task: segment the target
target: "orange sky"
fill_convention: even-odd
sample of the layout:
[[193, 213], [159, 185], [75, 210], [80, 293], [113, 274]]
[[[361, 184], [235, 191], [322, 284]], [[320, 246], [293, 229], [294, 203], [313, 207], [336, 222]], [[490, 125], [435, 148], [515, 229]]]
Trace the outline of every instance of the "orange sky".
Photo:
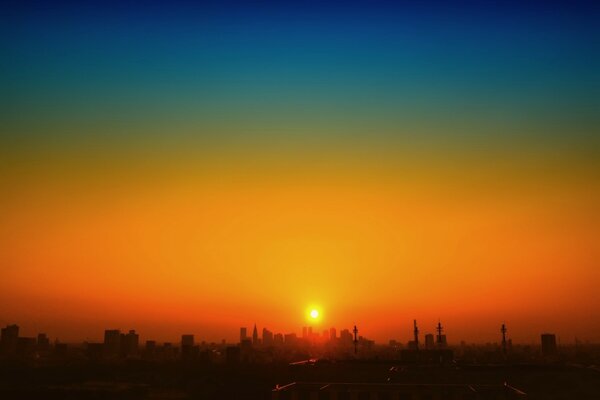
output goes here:
[[592, 174], [555, 167], [569, 161], [544, 158], [532, 162], [523, 157], [485, 159], [465, 154], [457, 160], [419, 153], [396, 159], [387, 155], [282, 155], [274, 158], [206, 157], [181, 153], [167, 160], [139, 156], [120, 164], [98, 159], [84, 164], [72, 154], [56, 164], [16, 164], [1, 182], [5, 189], [0, 208], [0, 323], [18, 323], [28, 336], [40, 331], [65, 340], [100, 339], [104, 328], [138, 329], [144, 339], [176, 340], [181, 333], [195, 333], [200, 340], [236, 340], [239, 326], [263, 325], [277, 332], [301, 332], [307, 305], [318, 304], [324, 314], [319, 328], [359, 326], [362, 334], [380, 341], [410, 338], [412, 318], [418, 318], [423, 332], [431, 332], [439, 316], [445, 324], [450, 341], [497, 341], [499, 325], [505, 320], [515, 341], [534, 342], [542, 331], [556, 332], [565, 342], [578, 338], [598, 341], [600, 298], [597, 291], [600, 229], [598, 179]]

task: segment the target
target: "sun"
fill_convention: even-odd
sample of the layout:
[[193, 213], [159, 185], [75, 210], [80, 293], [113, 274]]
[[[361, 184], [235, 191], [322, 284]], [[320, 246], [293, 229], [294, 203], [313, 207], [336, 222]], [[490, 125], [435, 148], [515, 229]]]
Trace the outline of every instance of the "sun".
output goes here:
[[321, 323], [323, 319], [323, 314], [322, 309], [319, 305], [315, 304], [311, 304], [310, 306], [305, 309], [305, 316], [306, 322], [310, 325], [317, 325]]

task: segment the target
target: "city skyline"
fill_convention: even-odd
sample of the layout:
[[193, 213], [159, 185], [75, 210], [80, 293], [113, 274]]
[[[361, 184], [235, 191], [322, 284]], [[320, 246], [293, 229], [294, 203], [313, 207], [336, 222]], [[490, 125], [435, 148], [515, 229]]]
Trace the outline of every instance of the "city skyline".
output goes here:
[[404, 321], [442, 321], [450, 333], [470, 342], [487, 342], [497, 337], [498, 321], [506, 321], [516, 342], [534, 341], [547, 329], [564, 339], [600, 342], [600, 239], [600, 178], [598, 6], [576, 2], [470, 2], [453, 5], [446, 1], [402, 2], [225, 2], [151, 1], [146, 5], [110, 0], [101, 2], [12, 2], [0, 16], [2, 68], [0, 83], [0, 324], [20, 323], [25, 331], [46, 331], [69, 340], [92, 337], [107, 326], [130, 327], [167, 339], [184, 332], [198, 332], [210, 340], [234, 339], [240, 321], [249, 320], [285, 333], [305, 324], [307, 307], [318, 306], [324, 326], [364, 326], [370, 337], [382, 342], [411, 335]]
[[[66, 340], [46, 331], [36, 331], [13, 322], [2, 326], [18, 328], [21, 337], [34, 337], [43, 334], [48, 340], [72, 344], [101, 342], [103, 337], [106, 341], [107, 332], [134, 333], [139, 337], [140, 342], [151, 341], [158, 343], [177, 343], [184, 341], [183, 337], [187, 337], [193, 342], [207, 344], [211, 343], [216, 344], [239, 344], [246, 340], [255, 345], [265, 345], [264, 338], [266, 333], [271, 345], [277, 335], [283, 338], [290, 335], [299, 340], [315, 340], [318, 344], [333, 338], [339, 339], [343, 334], [353, 336], [352, 328], [358, 325], [349, 325], [345, 327], [329, 326], [330, 327], [305, 325], [295, 330], [282, 331], [268, 326], [261, 326], [255, 324], [238, 327], [237, 336], [231, 333], [218, 339], [204, 337], [201, 332], [183, 331], [175, 335], [164, 338], [148, 332], [141, 331], [134, 327], [106, 327], [94, 335], [83, 338], [74, 338], [70, 340]], [[511, 344], [525, 345], [538, 343], [540, 337], [552, 332], [559, 344], [570, 345], [579, 343], [600, 344], [581, 337], [574, 337], [570, 340], [557, 334], [551, 329], [541, 330], [532, 340], [526, 341], [513, 340], [513, 328], [506, 337], [506, 323], [497, 324], [494, 340], [482, 341], [467, 341], [463, 338], [452, 335], [447, 341], [446, 324], [442, 326], [441, 319], [434, 323], [430, 321], [420, 322], [416, 334], [415, 329], [418, 320], [407, 321], [405, 331], [383, 340], [377, 340], [362, 329], [360, 329], [360, 337], [370, 340], [379, 345], [387, 345], [392, 342], [409, 347], [415, 340], [415, 335], [419, 336], [419, 347], [427, 348], [429, 341], [436, 344], [443, 343], [452, 346], [458, 346], [464, 343], [476, 345], [493, 344], [504, 346], [504, 340], [509, 340]]]

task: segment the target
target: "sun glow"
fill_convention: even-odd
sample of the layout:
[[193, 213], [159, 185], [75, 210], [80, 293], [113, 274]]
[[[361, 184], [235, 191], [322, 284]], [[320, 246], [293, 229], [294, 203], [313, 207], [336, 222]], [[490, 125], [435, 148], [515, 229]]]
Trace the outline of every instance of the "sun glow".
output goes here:
[[313, 305], [308, 306], [305, 311], [306, 322], [310, 324], [317, 324], [321, 322], [322, 322], [323, 317], [322, 310], [320, 307], [321, 306]]

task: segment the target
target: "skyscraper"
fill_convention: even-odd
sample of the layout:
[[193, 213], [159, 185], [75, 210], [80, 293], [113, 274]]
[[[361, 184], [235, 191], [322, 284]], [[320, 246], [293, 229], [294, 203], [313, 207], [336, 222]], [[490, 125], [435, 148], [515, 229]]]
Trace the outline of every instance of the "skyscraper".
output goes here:
[[240, 343], [245, 342], [243, 341], [247, 339], [247, 328], [245, 327], [241, 327], [240, 330]]
[[295, 345], [298, 341], [297, 335], [294, 333], [284, 334], [284, 341], [285, 345], [289, 346], [291, 345]]
[[192, 334], [183, 334], [181, 340], [181, 344], [182, 348], [187, 346], [192, 347], [194, 346], [194, 335]]
[[543, 356], [552, 356], [557, 354], [557, 347], [556, 338], [555, 334], [545, 333], [541, 335], [541, 347]]
[[431, 350], [432, 348], [433, 350], [435, 346], [434, 343], [434, 335], [430, 333], [429, 333], [425, 335], [425, 348]]
[[279, 333], [278, 333], [274, 335], [274, 340], [273, 338], [274, 344], [278, 345], [282, 345], [284, 342], [284, 338], [283, 334]]
[[258, 345], [259, 341], [258, 337], [258, 333], [257, 328], [255, 323], [254, 326], [252, 340], [253, 345]]
[[6, 327], [1, 329], [0, 344], [0, 349], [3, 354], [13, 354], [16, 352], [18, 340], [19, 332], [19, 327], [16, 325], [7, 325]]
[[265, 328], [263, 328], [262, 333], [262, 344], [265, 346], [271, 346], [273, 343], [273, 333], [267, 329]]
[[506, 337], [507, 329], [505, 324], [503, 323], [501, 327], [502, 339], [502, 350], [505, 357], [507, 353], [507, 342]]
[[123, 334], [121, 337], [121, 350], [124, 356], [132, 356], [138, 354], [139, 344], [139, 336], [134, 330], [130, 330], [127, 334]]
[[192, 334], [184, 334], [181, 338], [181, 353], [182, 359], [187, 360], [193, 359], [195, 351], [194, 346], [194, 335]]
[[351, 346], [353, 342], [353, 336], [351, 332], [347, 329], [343, 329], [340, 333], [340, 343], [341, 343], [345, 346]]
[[121, 341], [121, 334], [120, 330], [105, 330], [104, 339], [104, 350], [107, 355], [112, 356], [116, 356], [120, 353]]

